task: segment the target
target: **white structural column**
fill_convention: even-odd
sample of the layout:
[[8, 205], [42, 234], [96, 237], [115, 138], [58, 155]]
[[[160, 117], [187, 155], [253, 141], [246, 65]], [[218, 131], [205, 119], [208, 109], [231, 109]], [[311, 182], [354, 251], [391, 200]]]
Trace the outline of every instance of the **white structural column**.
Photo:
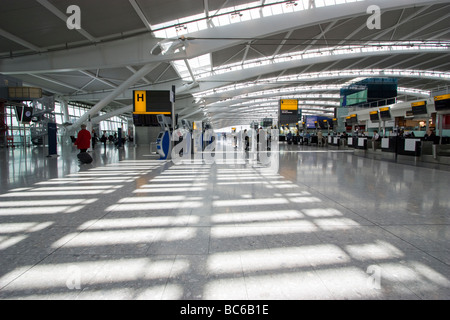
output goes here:
[[68, 131], [77, 129], [82, 123], [88, 120], [90, 116], [97, 114], [99, 112], [105, 107], [112, 102], [121, 94], [139, 81], [155, 68], [158, 64], [148, 64], [143, 67], [137, 72], [124, 82], [107, 96], [99, 102], [90, 110], [82, 116], [70, 127]]
[[68, 123], [70, 122], [70, 118], [69, 113], [68, 103], [65, 99], [61, 99], [61, 105], [63, 114], [64, 122], [64, 123]]
[[91, 119], [92, 124], [97, 124], [101, 122], [109, 119], [115, 116], [119, 116], [124, 114], [125, 113], [132, 112], [133, 110], [133, 105], [129, 105], [107, 113], [103, 115], [95, 117]]

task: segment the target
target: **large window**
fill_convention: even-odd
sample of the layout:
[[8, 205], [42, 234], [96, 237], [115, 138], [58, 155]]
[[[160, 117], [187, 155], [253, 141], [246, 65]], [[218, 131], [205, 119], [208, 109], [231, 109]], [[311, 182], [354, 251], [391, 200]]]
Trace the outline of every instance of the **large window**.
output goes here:
[[[7, 135], [11, 137], [11, 134], [14, 138], [14, 146], [22, 146], [26, 136], [26, 144], [31, 145], [31, 138], [30, 125], [21, 125], [17, 120], [15, 108], [11, 106], [5, 106], [5, 122], [8, 127]], [[107, 131], [107, 135], [113, 135], [119, 128], [123, 128], [124, 135], [128, 135], [128, 120], [124, 117], [117, 117], [117, 116], [101, 122], [98, 125], [98, 130], [103, 131]], [[91, 108], [85, 105], [69, 103], [68, 108], [69, 118], [69, 122], [73, 123], [77, 120]], [[56, 102], [54, 111], [56, 122], [59, 126], [65, 123], [65, 119], [62, 105], [58, 102]], [[62, 131], [58, 129], [58, 134], [61, 135]], [[101, 116], [106, 113], [100, 113]], [[30, 105], [32, 103], [26, 103]]]
[[127, 135], [128, 129], [128, 120], [125, 119], [120, 117], [113, 117], [105, 121], [100, 122], [99, 127], [101, 132], [106, 131], [108, 135], [117, 132], [119, 128], [123, 128], [124, 135]]
[[27, 144], [30, 140], [30, 135], [29, 131], [24, 126], [19, 124], [18, 120], [17, 120], [15, 107], [9, 106], [5, 106], [5, 114], [4, 119], [6, 124], [8, 128], [7, 135], [14, 138], [14, 145], [17, 146], [23, 145], [26, 136]]

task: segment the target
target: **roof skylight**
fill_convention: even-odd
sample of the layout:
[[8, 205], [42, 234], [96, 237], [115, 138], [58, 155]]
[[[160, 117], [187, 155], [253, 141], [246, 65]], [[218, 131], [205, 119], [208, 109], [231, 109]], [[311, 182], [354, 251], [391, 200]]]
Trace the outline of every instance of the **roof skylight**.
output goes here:
[[[186, 17], [151, 26], [156, 38], [173, 38], [213, 27], [218, 27], [271, 16], [296, 12], [310, 9], [310, 0], [267, 0], [261, 5], [261, 0], [241, 5], [228, 7], [217, 10]], [[315, 7], [333, 6], [347, 3], [365, 1], [367, 0], [315, 0]]]

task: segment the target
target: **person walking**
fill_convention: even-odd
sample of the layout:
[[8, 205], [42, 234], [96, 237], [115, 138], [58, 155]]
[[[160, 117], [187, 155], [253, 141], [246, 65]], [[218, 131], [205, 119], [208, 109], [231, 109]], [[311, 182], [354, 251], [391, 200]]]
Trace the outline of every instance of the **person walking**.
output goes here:
[[320, 130], [317, 135], [318, 141], [318, 146], [322, 146], [320, 147], [324, 146], [324, 142], [323, 135], [322, 131]]
[[95, 147], [97, 140], [98, 136], [97, 138], [97, 134], [93, 128], [92, 131], [92, 148], [95, 149]]
[[100, 140], [104, 145], [105, 150], [106, 148], [106, 144], [108, 140], [106, 131], [103, 131], [103, 134]]
[[90, 132], [86, 129], [86, 125], [82, 123], [81, 128], [81, 129], [78, 133], [77, 138], [75, 142], [75, 144], [80, 151], [80, 155], [82, 153], [86, 153], [88, 148], [90, 148], [91, 142], [91, 137], [92, 139]]

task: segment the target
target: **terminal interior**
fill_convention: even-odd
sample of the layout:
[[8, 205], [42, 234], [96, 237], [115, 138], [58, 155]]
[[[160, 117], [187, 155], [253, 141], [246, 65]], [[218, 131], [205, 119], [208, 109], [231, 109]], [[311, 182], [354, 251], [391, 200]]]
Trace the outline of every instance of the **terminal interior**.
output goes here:
[[[450, 164], [449, 1], [422, 0], [410, 1], [393, 0], [374, 7], [372, 1], [328, 0], [267, 1], [233, 0], [176, 1], [112, 0], [106, 12], [87, 0], [60, 1], [52, 0], [3, 1], [0, 16], [0, 299], [211, 300], [376, 300], [395, 299], [418, 300], [448, 300], [450, 296], [449, 198]], [[84, 125], [90, 134], [89, 147], [84, 153], [80, 140]], [[92, 162], [82, 163], [80, 153], [89, 155]]]

